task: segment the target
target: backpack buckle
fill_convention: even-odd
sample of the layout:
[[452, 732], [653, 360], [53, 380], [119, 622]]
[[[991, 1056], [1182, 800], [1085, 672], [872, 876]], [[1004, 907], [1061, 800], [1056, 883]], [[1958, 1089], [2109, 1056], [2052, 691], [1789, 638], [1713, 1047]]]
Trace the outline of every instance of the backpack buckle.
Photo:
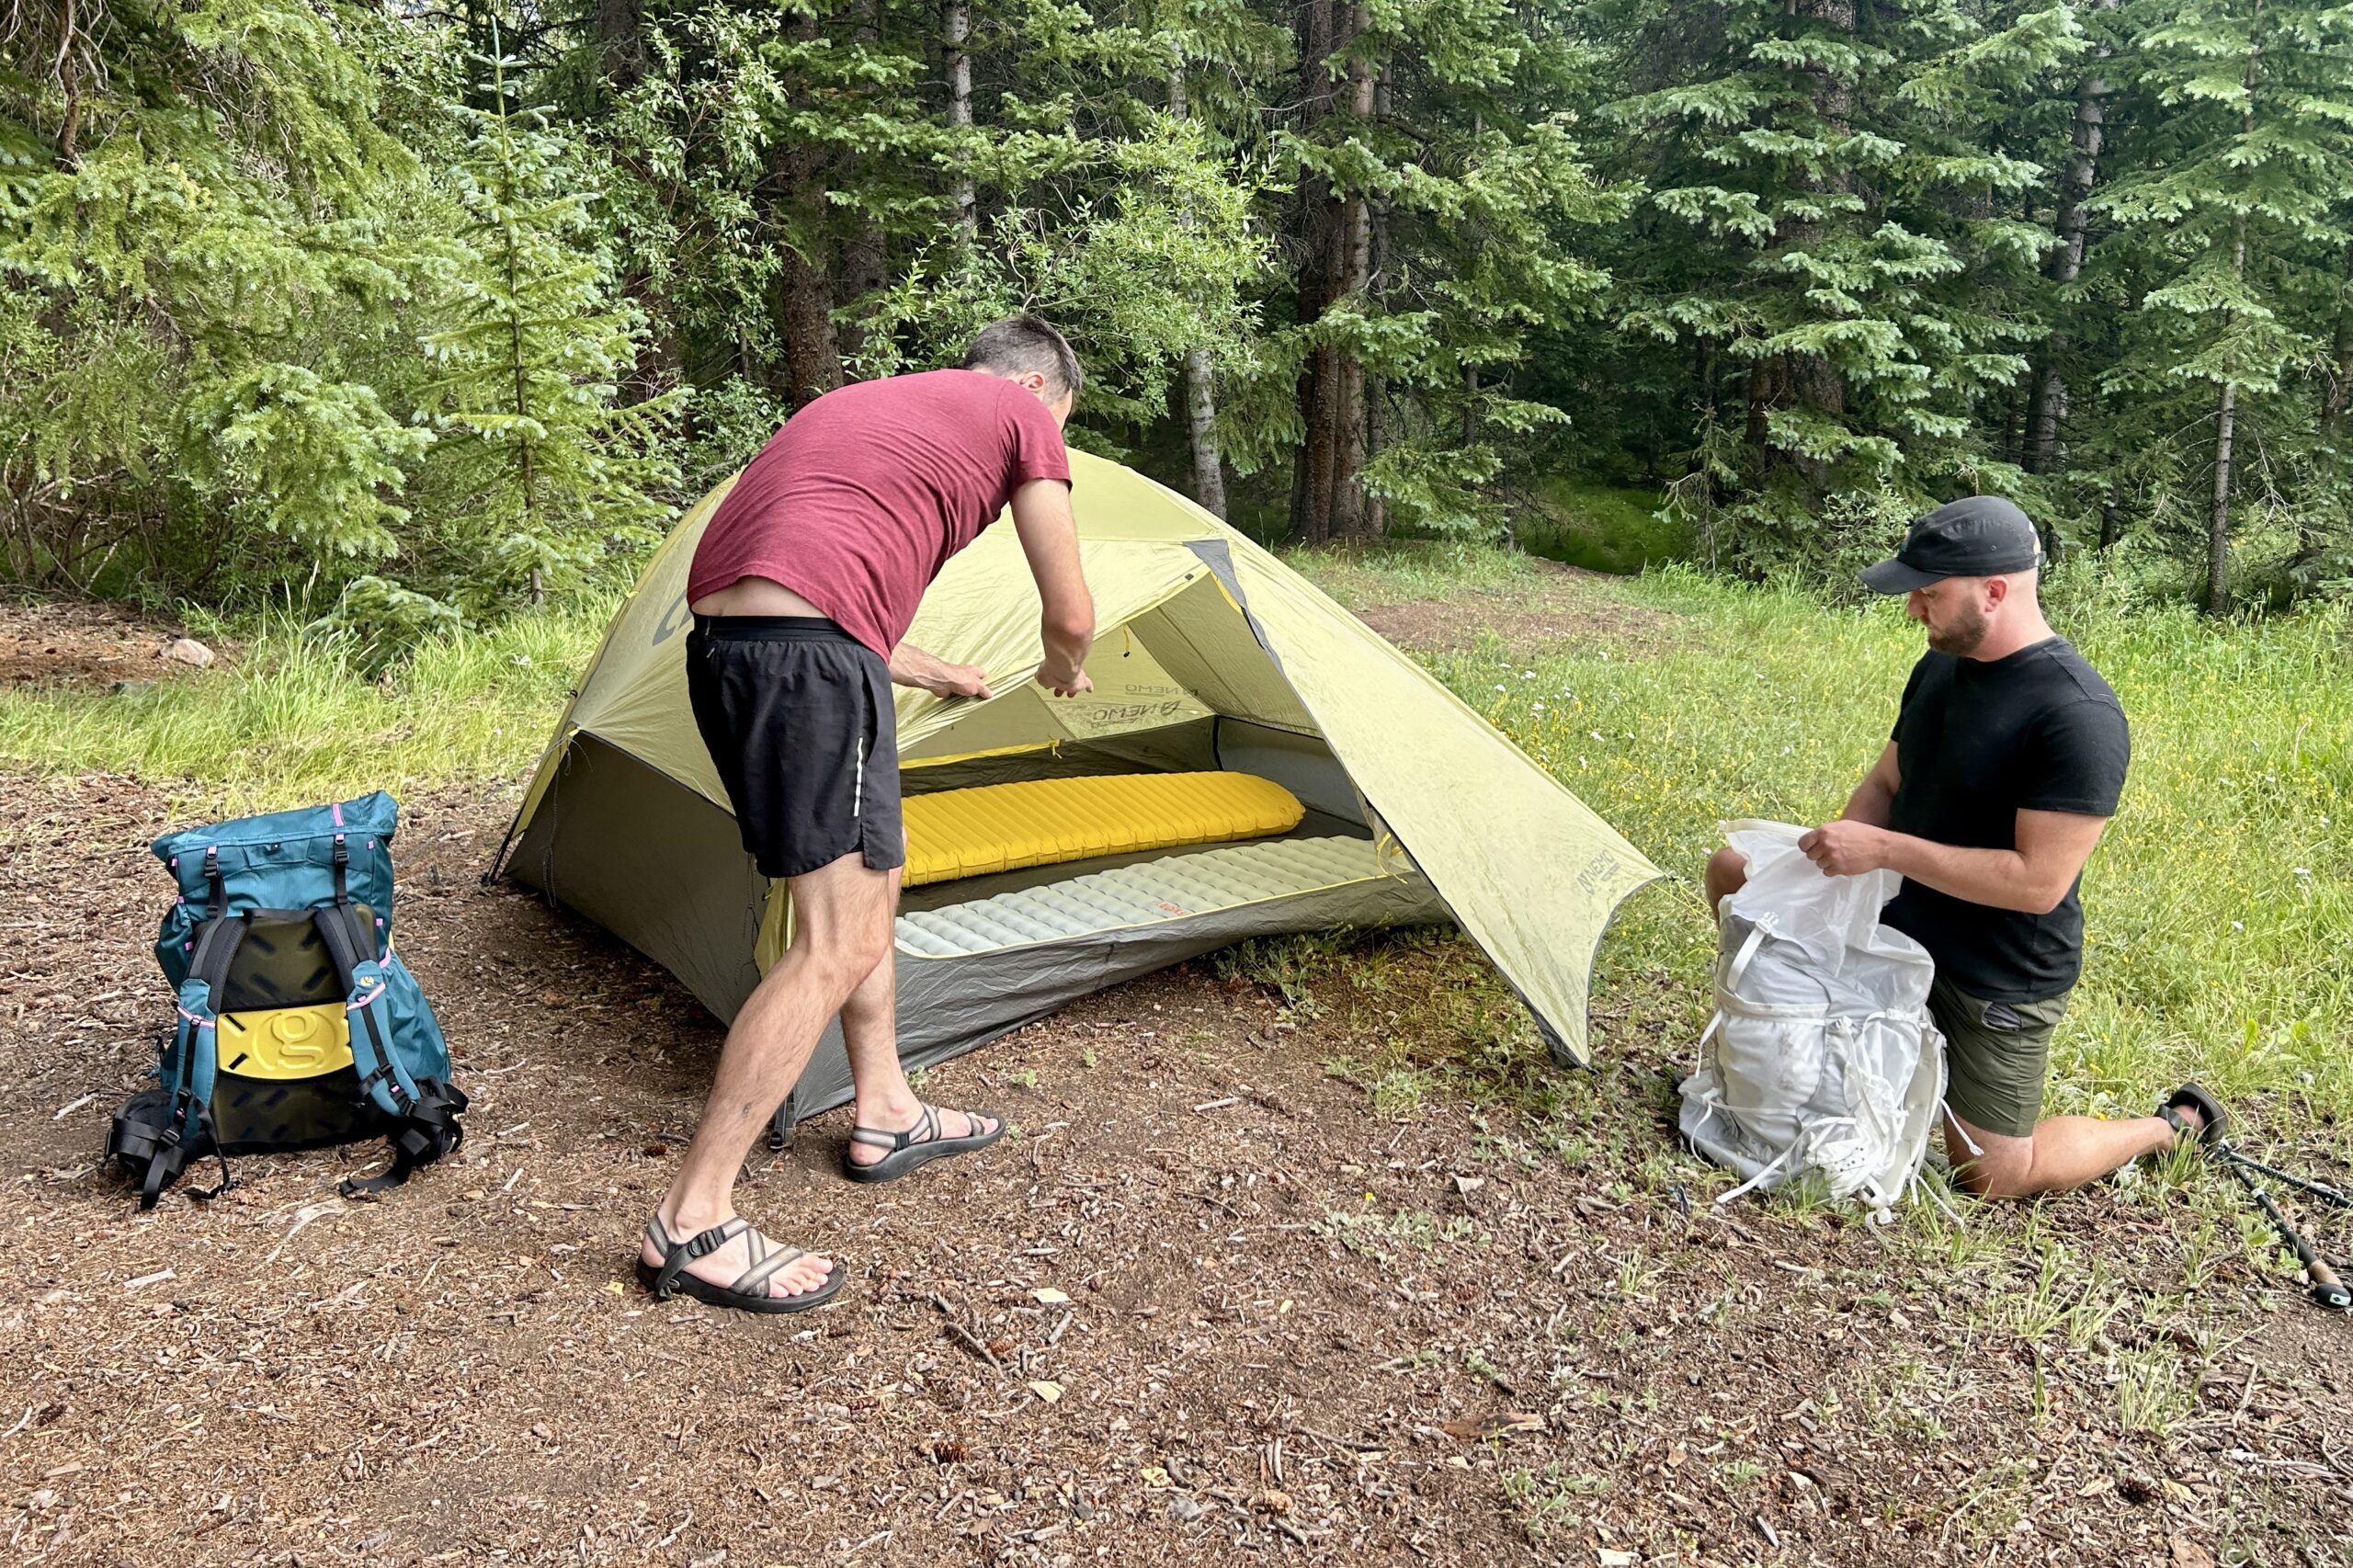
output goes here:
[[183, 1141], [182, 1128], [188, 1123], [199, 1106], [192, 1090], [182, 1088], [174, 1093], [169, 1116], [160, 1134], [159, 1142], [167, 1147], [177, 1147]]
[[377, 1068], [361, 1080], [359, 1086], [362, 1099], [366, 1099], [378, 1081], [385, 1082], [388, 1096], [394, 1104], [397, 1113], [404, 1117], [410, 1114], [415, 1103], [413, 1097], [394, 1077], [391, 1061], [381, 1061]]

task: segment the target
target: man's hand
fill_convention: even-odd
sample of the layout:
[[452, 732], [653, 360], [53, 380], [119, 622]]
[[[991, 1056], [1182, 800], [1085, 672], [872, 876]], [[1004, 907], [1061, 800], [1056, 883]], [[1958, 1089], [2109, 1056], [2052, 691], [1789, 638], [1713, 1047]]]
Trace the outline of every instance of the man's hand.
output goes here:
[[943, 665], [939, 672], [930, 679], [921, 683], [923, 688], [938, 697], [988, 699], [995, 695], [987, 681], [986, 672], [977, 665]]
[[1889, 867], [1888, 855], [1896, 835], [1881, 827], [1859, 821], [1842, 818], [1826, 824], [1800, 837], [1799, 847], [1827, 876], [1848, 876], [1864, 874]]
[[1045, 687], [1056, 697], [1073, 697], [1094, 689], [1092, 680], [1082, 668], [1074, 671], [1057, 667], [1051, 661], [1040, 665], [1035, 677], [1039, 684]]
[[887, 664], [892, 683], [923, 690], [938, 697], [987, 699], [995, 696], [984, 670], [978, 666], [949, 664], [911, 644], [903, 642], [893, 652]]

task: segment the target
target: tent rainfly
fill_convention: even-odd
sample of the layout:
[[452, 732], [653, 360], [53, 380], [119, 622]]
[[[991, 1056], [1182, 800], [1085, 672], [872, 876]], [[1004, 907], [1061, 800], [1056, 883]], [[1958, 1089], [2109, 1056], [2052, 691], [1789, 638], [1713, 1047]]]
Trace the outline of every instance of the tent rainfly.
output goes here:
[[[1249, 937], [1351, 926], [1457, 920], [1519, 993], [1557, 1057], [1585, 1062], [1589, 966], [1613, 908], [1658, 872], [1645, 858], [1448, 689], [1270, 554], [1178, 494], [1112, 462], [1073, 452], [1074, 508], [1100, 629], [1087, 665], [1093, 693], [1056, 699], [1028, 678], [1041, 658], [1035, 594], [1011, 523], [1002, 519], [950, 563], [925, 598], [908, 639], [948, 661], [983, 667], [998, 695], [982, 703], [898, 688], [896, 716], [912, 868], [896, 928], [899, 1047], [911, 1067], [957, 1055], [1087, 994]], [[753, 869], [692, 719], [684, 691], [685, 590], [693, 551], [724, 484], [673, 531], [613, 622], [543, 755], [509, 835], [511, 874], [607, 928], [668, 970], [721, 1018], [730, 1020], [790, 938], [790, 898]], [[778, 1131], [852, 1097], [836, 1022], [778, 1119]], [[1085, 779], [1083, 810], [1052, 799], [1055, 779]], [[1222, 797], [1247, 793], [1242, 817], [1217, 822]]]

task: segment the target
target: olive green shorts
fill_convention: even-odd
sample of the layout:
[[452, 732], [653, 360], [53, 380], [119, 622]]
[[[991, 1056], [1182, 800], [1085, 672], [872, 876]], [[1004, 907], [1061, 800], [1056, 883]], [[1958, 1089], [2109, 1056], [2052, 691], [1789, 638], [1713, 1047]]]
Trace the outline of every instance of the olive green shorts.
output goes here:
[[2069, 993], [2039, 1001], [2018, 1003], [1988, 1002], [1964, 994], [1938, 976], [1927, 999], [1930, 1014], [1946, 1041], [1948, 1071], [1947, 1103], [1952, 1113], [1972, 1127], [2001, 1136], [2029, 1137], [2038, 1119], [2052, 1035], [2065, 1009]]

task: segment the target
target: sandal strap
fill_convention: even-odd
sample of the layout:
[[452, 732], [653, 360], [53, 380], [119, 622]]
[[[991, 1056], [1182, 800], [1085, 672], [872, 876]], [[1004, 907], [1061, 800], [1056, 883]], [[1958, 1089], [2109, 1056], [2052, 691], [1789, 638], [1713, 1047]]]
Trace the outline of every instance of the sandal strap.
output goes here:
[[728, 1288], [736, 1294], [765, 1295], [775, 1274], [809, 1254], [802, 1247], [785, 1245], [769, 1252], [767, 1238], [755, 1230], [749, 1244], [754, 1255], [752, 1264]]
[[854, 1126], [849, 1136], [851, 1141], [886, 1149], [892, 1153], [897, 1153], [915, 1144], [938, 1140], [942, 1134], [937, 1108], [926, 1104], [922, 1106], [917, 1121], [910, 1128], [901, 1131], [863, 1126]]
[[751, 1228], [739, 1217], [733, 1217], [680, 1243], [671, 1239], [657, 1213], [649, 1222], [646, 1233], [665, 1255], [651, 1290], [656, 1300], [666, 1301], [672, 1297], [675, 1279], [688, 1262], [716, 1251]]

